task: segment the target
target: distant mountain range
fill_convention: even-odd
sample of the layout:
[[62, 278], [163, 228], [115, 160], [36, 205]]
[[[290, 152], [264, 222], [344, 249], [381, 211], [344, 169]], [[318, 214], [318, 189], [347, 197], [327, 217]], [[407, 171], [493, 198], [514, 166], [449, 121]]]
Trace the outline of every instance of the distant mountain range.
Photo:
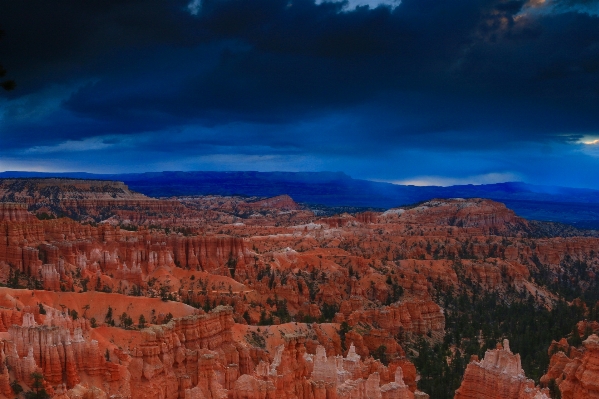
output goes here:
[[67, 178], [114, 180], [122, 181], [134, 190], [153, 197], [187, 196], [213, 194], [269, 197], [288, 193], [295, 201], [313, 205], [336, 207], [387, 208], [411, 204], [435, 198], [471, 198], [476, 197], [493, 199], [504, 203], [519, 215], [528, 219], [566, 223], [581, 228], [599, 229], [599, 190], [535, 185], [518, 182], [512, 182], [482, 185], [459, 185], [446, 187], [434, 186], [411, 186], [355, 179], [341, 172], [161, 172], [122, 174], [94, 174], [81, 172], [55, 173], [6, 171], [0, 173], [0, 178], [62, 177]]

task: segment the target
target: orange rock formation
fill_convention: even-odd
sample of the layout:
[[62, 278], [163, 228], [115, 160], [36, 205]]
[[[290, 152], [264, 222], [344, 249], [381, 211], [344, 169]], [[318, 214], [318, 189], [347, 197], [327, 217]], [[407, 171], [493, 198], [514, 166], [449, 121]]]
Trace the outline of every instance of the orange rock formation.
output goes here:
[[[42, 372], [49, 393], [64, 399], [103, 397], [184, 399], [247, 398], [331, 399], [336, 398], [424, 398], [426, 394], [416, 391], [417, 370], [406, 357], [402, 339], [423, 335], [439, 341], [445, 330], [444, 309], [434, 299], [440, 291], [474, 286], [504, 295], [529, 294], [540, 304], [550, 304], [556, 297], [533, 278], [541, 271], [557, 279], [568, 262], [584, 262], [588, 277], [599, 273], [598, 239], [590, 237], [537, 237], [529, 224], [500, 203], [478, 199], [432, 200], [414, 207], [320, 218], [285, 195], [268, 199], [212, 196], [157, 200], [130, 191], [123, 183], [76, 180], [14, 179], [0, 181], [0, 197], [18, 202], [0, 202], [0, 281], [14, 289], [0, 288], [0, 394], [12, 397], [11, 381], [30, 387], [32, 371]], [[503, 348], [487, 352], [483, 360], [470, 362], [456, 398], [545, 398], [546, 394], [523, 375], [518, 355], [511, 354], [506, 341]], [[589, 337], [583, 350], [571, 349], [554, 354], [547, 378], [557, 381], [565, 399], [594, 395], [596, 342]], [[40, 220], [26, 210], [75, 217]], [[384, 349], [386, 366], [370, 357]]]
[[579, 349], [569, 346], [565, 338], [558, 343], [554, 342], [550, 349], [550, 354], [553, 353], [548, 372], [541, 378], [541, 382], [547, 384], [553, 379], [560, 390], [562, 399], [595, 399], [599, 398], [599, 336], [592, 334], [583, 342], [583, 347]]
[[526, 378], [522, 369], [519, 355], [511, 353], [508, 340], [504, 340], [503, 346], [498, 345], [498, 349], [487, 351], [483, 360], [479, 360], [475, 357], [468, 365], [461, 386], [456, 392], [454, 399], [549, 399], [548, 392], [535, 387], [534, 381]]

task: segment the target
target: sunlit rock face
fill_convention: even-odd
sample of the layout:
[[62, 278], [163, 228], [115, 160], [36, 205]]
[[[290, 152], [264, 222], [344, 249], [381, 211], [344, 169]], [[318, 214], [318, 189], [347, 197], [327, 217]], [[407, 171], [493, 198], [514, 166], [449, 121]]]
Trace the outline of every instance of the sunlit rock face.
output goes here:
[[548, 392], [535, 387], [534, 382], [526, 377], [521, 366], [520, 356], [511, 352], [508, 340], [504, 340], [503, 345], [498, 345], [497, 349], [487, 351], [483, 359], [479, 361], [476, 357], [471, 360], [466, 369], [462, 383], [455, 395], [454, 399], [549, 399]]

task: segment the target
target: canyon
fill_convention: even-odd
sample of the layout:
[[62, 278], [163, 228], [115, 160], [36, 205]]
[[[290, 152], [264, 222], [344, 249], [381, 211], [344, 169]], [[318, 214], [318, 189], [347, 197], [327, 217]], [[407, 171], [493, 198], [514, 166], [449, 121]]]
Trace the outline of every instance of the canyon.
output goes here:
[[[426, 370], [416, 368], [424, 353], [418, 345], [439, 345], [456, 328], [447, 324], [456, 311], [448, 304], [458, 294], [474, 300], [485, 293], [494, 293], [503, 303], [529, 303], [536, 309], [554, 309], [568, 294], [569, 306], [578, 306], [575, 297], [593, 297], [599, 286], [599, 239], [590, 234], [555, 234], [537, 223], [522, 219], [501, 203], [483, 199], [436, 199], [405, 208], [323, 215], [285, 195], [271, 198], [228, 196], [192, 196], [155, 199], [134, 192], [120, 182], [67, 179], [0, 179], [0, 334], [0, 396], [13, 397], [21, 391], [71, 399], [103, 397], [181, 399], [251, 398], [336, 399], [442, 397], [421, 388]], [[449, 387], [443, 397], [548, 399], [558, 389], [562, 398], [598, 397], [599, 343], [594, 323], [581, 320], [579, 347], [558, 340], [548, 349], [552, 356], [545, 375], [536, 382], [526, 377], [519, 355], [512, 352], [507, 341], [472, 356], [454, 393]], [[592, 319], [595, 307], [585, 304], [581, 318]], [[453, 355], [467, 356], [463, 348], [453, 346]]]

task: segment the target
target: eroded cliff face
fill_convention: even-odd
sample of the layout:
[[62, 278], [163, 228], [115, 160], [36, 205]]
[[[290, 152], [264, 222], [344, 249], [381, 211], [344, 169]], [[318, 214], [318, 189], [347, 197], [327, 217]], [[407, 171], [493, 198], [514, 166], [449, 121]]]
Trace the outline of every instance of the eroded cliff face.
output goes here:
[[[599, 336], [595, 334], [591, 334], [583, 343], [581, 348], [571, 347], [565, 339], [553, 343], [550, 348], [551, 359], [548, 372], [541, 378], [541, 382], [547, 385], [553, 382], [559, 390], [563, 399], [580, 399], [584, 398], [593, 399], [599, 398]], [[599, 325], [595, 322], [591, 329], [599, 334]], [[578, 324], [586, 327], [587, 322]]]
[[114, 328], [92, 329], [87, 318], [74, 320], [63, 312], [46, 305], [42, 315], [37, 309], [25, 306], [24, 311], [2, 312], [3, 318], [13, 323], [4, 337], [0, 339], [0, 393], [9, 397], [13, 394], [11, 382], [15, 382], [27, 388], [34, 384], [33, 372], [43, 375], [43, 385], [50, 395], [73, 398], [93, 388], [99, 390], [93, 394], [131, 398], [163, 398], [167, 399], [188, 398], [349, 398], [414, 398], [413, 390], [403, 381], [404, 370], [413, 375], [413, 366], [406, 362], [394, 363], [387, 367], [376, 361], [363, 361], [351, 344], [347, 356], [327, 356], [323, 346], [317, 346], [313, 355], [306, 351], [306, 340], [303, 335], [291, 334], [270, 354], [234, 337], [232, 309], [228, 307], [219, 307], [210, 312], [175, 318], [163, 325], [155, 325], [139, 331], [118, 331]]
[[503, 345], [498, 345], [497, 349], [487, 351], [483, 359], [479, 361], [475, 356], [468, 365], [460, 388], [456, 392], [454, 399], [549, 399], [548, 391], [535, 387], [534, 382], [526, 377], [521, 366], [520, 355], [512, 353], [509, 347], [509, 341], [504, 340]]
[[154, 326], [142, 331], [142, 342], [131, 350], [129, 355], [122, 355], [121, 362], [128, 363], [131, 379], [132, 398], [141, 398], [158, 397], [172, 399], [185, 397], [185, 390], [194, 388], [201, 391], [201, 397], [221, 398], [227, 396], [227, 388], [243, 373], [247, 373], [253, 366], [248, 350], [233, 341], [231, 328], [234, 323], [231, 308], [218, 308], [209, 314], [189, 316], [174, 320], [163, 326]]
[[[97, 340], [91, 338], [91, 329], [89, 321], [85, 319], [74, 320], [63, 312], [47, 306], [43, 314], [39, 314], [39, 308], [27, 306], [21, 311], [2, 311], [3, 320], [9, 318], [2, 325], [10, 324], [7, 331], [0, 340], [0, 366], [3, 377], [0, 382], [2, 394], [10, 397], [13, 391], [9, 381], [26, 387], [34, 387], [34, 373], [39, 373], [43, 378], [43, 386], [50, 395], [63, 392], [68, 389], [73, 388], [84, 380], [108, 388], [116, 375], [123, 379], [126, 371], [123, 367], [107, 362]], [[113, 384], [112, 388], [113, 392], [123, 392], [127, 395], [127, 390]]]
[[0, 222], [18, 222], [22, 223], [33, 222], [35, 218], [32, 214], [28, 212], [27, 205], [18, 203], [10, 202], [0, 202]]
[[[232, 398], [327, 398], [336, 399], [349, 398], [364, 399], [371, 398], [394, 399], [412, 399], [415, 395], [404, 382], [402, 367], [396, 365], [388, 368], [378, 364], [377, 372], [368, 371], [352, 344], [346, 357], [327, 357], [324, 347], [318, 346], [314, 355], [306, 355], [301, 337], [290, 337], [286, 343], [278, 347], [272, 363], [261, 362], [254, 373], [242, 376], [234, 383]], [[381, 375], [392, 375], [385, 384], [381, 379]], [[418, 391], [418, 398], [427, 397]]]
[[106, 394], [126, 398], [184, 398], [186, 388], [200, 387], [206, 391], [204, 397], [217, 397], [222, 392], [238, 378], [240, 372], [247, 372], [253, 368], [249, 350], [234, 343], [231, 333], [233, 322], [231, 308], [218, 308], [209, 314], [193, 315], [174, 319], [166, 325], [155, 325], [140, 331], [118, 331], [114, 328], [92, 329], [89, 320], [81, 318], [74, 320], [63, 312], [45, 305], [45, 314], [27, 313], [33, 309], [26, 307], [24, 312], [15, 311], [11, 316], [11, 322], [23, 321], [9, 326], [7, 335], [0, 340], [1, 373], [0, 389], [5, 396], [11, 396], [12, 389], [8, 381], [14, 381], [25, 387], [32, 387], [33, 381], [32, 373], [41, 373], [46, 390], [51, 394], [73, 396], [71, 389], [76, 389], [79, 384], [83, 386], [95, 386]]
[[163, 214], [170, 216], [177, 214], [184, 214], [185, 209], [178, 201], [170, 200], [159, 200], [131, 191], [123, 182], [110, 181], [67, 179], [48, 179], [0, 179], [0, 202], [15, 202], [25, 204], [29, 210], [56, 216], [66, 215], [76, 219], [98, 222], [115, 215], [119, 220], [129, 220], [135, 223], [142, 223], [153, 219], [160, 220]]

